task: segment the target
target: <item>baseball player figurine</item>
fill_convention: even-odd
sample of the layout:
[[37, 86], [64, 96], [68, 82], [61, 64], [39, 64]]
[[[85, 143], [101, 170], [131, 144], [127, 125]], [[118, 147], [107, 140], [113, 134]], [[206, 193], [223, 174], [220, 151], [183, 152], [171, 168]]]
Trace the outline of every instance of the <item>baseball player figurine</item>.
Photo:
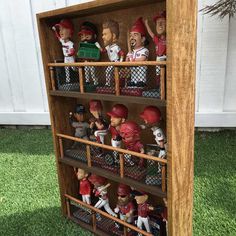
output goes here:
[[[105, 49], [101, 48], [101, 47], [97, 42], [97, 45], [103, 53], [106, 52], [110, 61], [113, 62], [123, 61], [124, 57], [124, 53], [121, 49], [117, 44], [117, 41], [119, 37], [119, 26], [118, 22], [111, 20], [107, 20], [109, 21], [104, 22], [102, 26], [103, 26], [102, 37], [104, 43]], [[111, 82], [114, 81], [114, 66], [108, 66], [106, 70], [106, 82], [105, 86], [111, 86]]]
[[[97, 35], [97, 29], [95, 25], [93, 23], [86, 21], [87, 22], [83, 22], [83, 23], [78, 34], [79, 38], [80, 38], [80, 42], [91, 44], [95, 44], [96, 43]], [[95, 66], [85, 66], [85, 80], [86, 84], [90, 84], [90, 80], [92, 79], [94, 85], [98, 85], [98, 80], [96, 76]], [[92, 61], [92, 59], [86, 59], [85, 62], [88, 61]]]
[[[127, 121], [123, 123], [122, 123], [120, 127], [120, 134], [122, 138], [122, 140], [127, 150], [133, 151], [135, 152], [144, 153], [144, 147], [140, 140], [140, 136], [141, 130], [140, 126], [135, 122], [133, 121]], [[142, 158], [132, 157], [129, 159], [125, 158], [126, 163], [133, 165], [137, 163], [137, 161], [140, 168], [144, 167], [144, 159]]]
[[90, 205], [91, 203], [91, 184], [88, 179], [88, 174], [85, 170], [81, 169], [76, 170], [78, 171], [75, 170], [76, 175], [79, 181], [80, 181], [80, 185], [79, 192], [82, 196], [82, 201]]
[[[134, 62], [137, 61], [148, 61], [149, 51], [148, 49], [144, 47], [147, 41], [146, 40], [146, 33], [145, 26], [143, 22], [142, 17], [140, 17], [135, 23], [132, 27], [129, 34], [128, 45], [128, 49], [129, 51], [126, 57], [126, 61]], [[140, 66], [136, 67], [131, 67], [131, 80], [128, 84], [128, 86], [137, 87], [143, 87], [146, 85], [147, 75], [147, 66]]]
[[104, 140], [106, 135], [107, 135], [107, 130], [108, 126], [105, 120], [103, 119], [102, 114], [102, 106], [101, 101], [97, 100], [90, 100], [89, 104], [89, 108], [90, 112], [93, 116], [90, 120], [90, 128], [92, 132], [92, 135], [94, 135], [98, 143], [100, 143], [104, 144]]
[[115, 209], [114, 208], [115, 213], [119, 213], [119, 215], [120, 219], [132, 224], [133, 220], [134, 204], [132, 203], [131, 196], [131, 188], [128, 186], [124, 184], [119, 184], [117, 191], [118, 199], [117, 205]]
[[106, 115], [110, 116], [110, 125], [108, 129], [110, 132], [112, 137], [111, 138], [111, 145], [114, 147], [121, 147], [121, 141], [122, 139], [120, 135], [120, 128], [121, 124], [125, 122], [128, 116], [128, 109], [125, 105], [121, 104], [117, 104], [113, 106], [111, 111], [106, 113], [108, 114]]
[[[156, 25], [156, 36], [153, 32], [150, 27], [147, 19], [145, 20], [145, 24], [146, 28], [156, 47], [156, 59], [157, 61], [161, 61], [166, 60], [166, 11], [160, 11], [153, 19], [153, 20]], [[157, 66], [156, 69], [156, 74], [157, 84], [159, 87], [160, 81], [160, 66]]]
[[132, 194], [136, 197], [134, 197], [138, 205], [138, 212], [137, 227], [141, 229], [144, 223], [145, 228], [148, 233], [151, 233], [151, 230], [149, 222], [149, 216], [148, 218], [149, 212], [154, 210], [154, 207], [153, 207], [147, 203], [148, 197], [148, 196], [145, 192], [133, 191]]
[[90, 127], [88, 123], [84, 121], [85, 117], [85, 108], [82, 104], [78, 104], [75, 109], [75, 113], [73, 114], [71, 111], [69, 115], [70, 115], [69, 119], [71, 126], [75, 128], [75, 137], [77, 137], [83, 139], [89, 140], [88, 135], [89, 131], [89, 127]]
[[106, 181], [107, 180], [103, 177], [92, 174], [89, 178], [89, 181], [94, 185], [94, 189], [93, 191], [96, 197], [99, 197], [99, 201], [93, 206], [99, 209], [103, 207], [105, 207], [104, 208], [108, 214], [113, 215], [111, 216], [117, 217], [117, 214], [113, 212], [111, 208], [110, 209], [109, 200], [107, 194], [107, 189], [110, 185], [109, 183], [105, 185]]
[[[62, 45], [62, 49], [64, 57], [64, 63], [71, 63], [75, 62], [75, 56], [74, 43], [69, 39], [73, 36], [74, 28], [74, 27], [72, 23], [69, 19], [62, 19], [59, 23], [53, 26], [52, 28], [54, 31], [56, 36], [61, 43]], [[66, 82], [70, 82], [70, 76], [69, 67], [65, 67], [66, 78]]]
[[145, 124], [146, 125], [141, 125], [141, 128], [144, 129], [148, 127], [151, 127], [152, 132], [155, 137], [155, 140], [157, 144], [160, 149], [160, 151], [158, 155], [158, 157], [163, 158], [165, 158], [166, 154], [166, 139], [164, 134], [162, 130], [159, 126], [159, 124], [161, 120], [161, 113], [159, 109], [157, 107], [153, 106], [149, 106], [145, 107], [143, 112], [140, 115], [140, 117], [144, 120]]

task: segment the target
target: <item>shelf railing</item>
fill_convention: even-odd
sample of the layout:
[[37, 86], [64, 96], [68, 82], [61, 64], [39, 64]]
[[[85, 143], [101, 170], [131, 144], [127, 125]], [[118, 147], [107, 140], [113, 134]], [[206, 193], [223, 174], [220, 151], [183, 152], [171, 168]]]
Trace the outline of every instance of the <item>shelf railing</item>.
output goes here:
[[78, 204], [88, 210], [90, 210], [90, 214], [92, 218], [91, 225], [93, 232], [96, 233], [97, 227], [97, 222], [96, 214], [99, 214], [105, 218], [117, 223], [123, 225], [123, 234], [121, 235], [128, 235], [127, 233], [128, 229], [132, 230], [145, 236], [152, 236], [152, 234], [140, 229], [139, 228], [120, 219], [110, 215], [107, 213], [101, 210], [83, 202], [67, 194], [64, 195], [67, 201], [67, 214], [69, 218], [72, 218], [73, 213], [72, 215], [70, 208], [71, 201], [72, 201]]
[[143, 61], [139, 62], [87, 62], [65, 63], [47, 63], [50, 70], [50, 82], [52, 91], [60, 90], [61, 91], [77, 91], [82, 94], [87, 93], [110, 94], [117, 96], [123, 95], [130, 96], [134, 96], [152, 98], [158, 98], [165, 101], [166, 81], [165, 77], [166, 69], [166, 61]]
[[[74, 137], [67, 135], [61, 134], [57, 134], [59, 141], [59, 145], [60, 155], [62, 159], [66, 156], [72, 156], [87, 164], [88, 167], [95, 166], [105, 169], [114, 173], [120, 176], [120, 178], [128, 177], [135, 180], [140, 181], [144, 179], [146, 184], [153, 185], [160, 185], [157, 182], [161, 184], [161, 188], [162, 192], [166, 192], [166, 172], [167, 160], [157, 157], [132, 151], [103, 144]], [[78, 152], [75, 152], [76, 149], [67, 149], [65, 154], [65, 149], [63, 146], [63, 139], [70, 140], [83, 146], [79, 146]], [[144, 162], [146, 161], [147, 167], [143, 168]]]

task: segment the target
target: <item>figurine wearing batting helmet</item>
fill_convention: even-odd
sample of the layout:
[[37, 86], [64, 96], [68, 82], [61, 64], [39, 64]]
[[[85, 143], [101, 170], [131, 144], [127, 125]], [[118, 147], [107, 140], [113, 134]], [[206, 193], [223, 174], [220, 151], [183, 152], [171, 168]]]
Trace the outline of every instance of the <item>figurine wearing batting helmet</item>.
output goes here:
[[104, 144], [104, 140], [106, 135], [107, 135], [107, 130], [108, 126], [105, 120], [103, 119], [102, 114], [102, 105], [101, 101], [97, 100], [90, 100], [89, 104], [89, 108], [90, 112], [93, 116], [90, 120], [90, 127], [92, 131], [92, 133], [96, 138], [97, 142], [100, 143]]
[[[144, 153], [144, 147], [140, 140], [140, 136], [141, 130], [140, 126], [135, 122], [133, 121], [127, 121], [122, 124], [121, 125], [120, 130], [120, 134], [122, 138], [122, 140], [124, 144], [127, 149], [128, 150], [141, 153]], [[139, 162], [139, 166], [142, 167], [144, 166], [144, 159], [142, 158], [140, 158]], [[136, 162], [135, 159], [137, 158], [132, 157], [131, 160], [131, 162]], [[128, 161], [127, 159], [126, 162]]]
[[[72, 36], [74, 31], [74, 27], [72, 23], [69, 19], [62, 19], [59, 23], [54, 25], [52, 28], [54, 31], [56, 36], [61, 43], [62, 45], [62, 49], [64, 57], [64, 63], [71, 63], [75, 62], [75, 55], [74, 44], [70, 39]], [[66, 76], [66, 82], [70, 82], [69, 67], [67, 67], [65, 68]]]
[[106, 178], [92, 174], [89, 178], [89, 180], [94, 186], [95, 187], [93, 191], [94, 192], [96, 197], [99, 197], [99, 201], [93, 206], [99, 209], [103, 207], [105, 207], [104, 208], [108, 214], [113, 215], [111, 216], [117, 217], [116, 213], [114, 213], [110, 207], [109, 202], [109, 200], [107, 194], [107, 189], [110, 185], [110, 183], [109, 183], [105, 185], [106, 181]]
[[117, 191], [118, 199], [117, 205], [115, 209], [113, 210], [117, 213], [119, 213], [120, 219], [132, 224], [133, 220], [134, 204], [132, 203], [131, 196], [131, 188], [128, 186], [124, 184], [119, 184]]
[[141, 229], [142, 229], [142, 225], [144, 224], [146, 230], [149, 234], [151, 231], [149, 221], [149, 216], [148, 216], [150, 211], [154, 210], [154, 207], [153, 207], [147, 203], [148, 197], [147, 193], [139, 191], [133, 191], [132, 194], [136, 197], [134, 197], [138, 205], [138, 214], [137, 227]]
[[88, 173], [84, 170], [79, 168], [77, 171], [75, 170], [76, 175], [79, 181], [80, 181], [80, 185], [79, 192], [82, 196], [82, 201], [90, 205], [91, 203], [91, 184], [88, 179]]
[[152, 132], [153, 130], [153, 135], [155, 136], [155, 140], [157, 144], [160, 148], [160, 151], [158, 157], [165, 158], [166, 154], [166, 147], [165, 149], [166, 143], [166, 139], [164, 134], [162, 130], [159, 126], [159, 124], [161, 120], [161, 113], [159, 109], [157, 107], [153, 106], [146, 106], [143, 111], [140, 115], [140, 117], [144, 120], [145, 124], [140, 126], [144, 129], [147, 127], [151, 127]]

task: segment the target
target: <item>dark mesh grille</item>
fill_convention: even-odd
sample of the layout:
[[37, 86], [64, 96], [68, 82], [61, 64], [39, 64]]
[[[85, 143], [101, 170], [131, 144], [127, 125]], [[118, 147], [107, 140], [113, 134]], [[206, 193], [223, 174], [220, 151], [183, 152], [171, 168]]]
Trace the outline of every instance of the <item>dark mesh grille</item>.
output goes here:
[[78, 160], [83, 162], [87, 162], [86, 151], [86, 145], [82, 143], [77, 142], [73, 142], [75, 143], [71, 146], [72, 147], [65, 150], [64, 151], [65, 156]]

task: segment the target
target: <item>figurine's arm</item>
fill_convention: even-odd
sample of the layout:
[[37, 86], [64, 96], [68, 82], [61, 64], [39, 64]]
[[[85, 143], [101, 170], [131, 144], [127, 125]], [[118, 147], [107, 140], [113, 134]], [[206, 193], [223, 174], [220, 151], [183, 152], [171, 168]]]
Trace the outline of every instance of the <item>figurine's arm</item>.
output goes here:
[[101, 53], [105, 53], [106, 51], [106, 49], [102, 48], [98, 42], [95, 42], [95, 46], [99, 49]]
[[74, 48], [70, 48], [68, 54], [68, 56], [74, 56], [75, 54], [75, 49]]
[[61, 38], [55, 26], [53, 26], [52, 29], [54, 31], [55, 35], [59, 41]]
[[122, 62], [124, 59], [124, 55], [125, 55], [124, 51], [120, 50], [118, 53], [118, 54], [120, 58], [120, 62]]
[[145, 19], [145, 25], [149, 35], [150, 35], [151, 39], [152, 38], [155, 36], [150, 27], [148, 21], [148, 19]]

